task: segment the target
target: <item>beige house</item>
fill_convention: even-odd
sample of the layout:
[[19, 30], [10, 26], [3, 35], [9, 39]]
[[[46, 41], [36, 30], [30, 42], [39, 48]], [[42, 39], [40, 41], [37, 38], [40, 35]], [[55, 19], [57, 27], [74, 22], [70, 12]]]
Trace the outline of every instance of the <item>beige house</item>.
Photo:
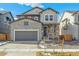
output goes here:
[[27, 11], [20, 15], [17, 15], [18, 20], [17, 20], [13, 22], [12, 21], [10, 28], [11, 26], [11, 33], [10, 31], [11, 36], [11, 40], [16, 41], [21, 41], [32, 42], [30, 43], [35, 42], [37, 43], [39, 40], [43, 39], [44, 36], [48, 36], [46, 37], [50, 36], [50, 35], [55, 33], [55, 36], [58, 34], [56, 30], [57, 24], [58, 26], [57, 20], [57, 16], [58, 12], [54, 10], [49, 8], [45, 10], [44, 10], [40, 8], [36, 7], [32, 9], [28, 11]]

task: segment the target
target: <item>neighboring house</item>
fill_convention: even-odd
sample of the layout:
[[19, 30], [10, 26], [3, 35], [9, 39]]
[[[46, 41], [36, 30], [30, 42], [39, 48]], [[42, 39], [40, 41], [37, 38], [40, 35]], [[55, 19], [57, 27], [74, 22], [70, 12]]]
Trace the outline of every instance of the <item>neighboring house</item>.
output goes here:
[[23, 13], [24, 14], [18, 15], [17, 16], [18, 20], [15, 21], [11, 23], [11, 39], [14, 41], [23, 41], [32, 42], [36, 42], [42, 39], [43, 39], [44, 35], [45, 36], [49, 37], [47, 35], [51, 36], [48, 34], [53, 33], [51, 34], [55, 33], [55, 37], [58, 33], [56, 31], [56, 26], [58, 25], [57, 20], [57, 16], [58, 12], [54, 10], [49, 8], [45, 10], [44, 10], [40, 8], [36, 7], [28, 11]]
[[10, 28], [9, 23], [12, 21], [14, 21], [14, 19], [11, 13], [11, 12], [6, 11], [2, 10], [0, 12], [0, 35], [1, 33], [8, 34], [10, 32]]
[[69, 34], [73, 36], [73, 39], [78, 40], [79, 40], [79, 12], [77, 11], [68, 11], [64, 12], [64, 13], [62, 17], [61, 16], [60, 27], [60, 35], [65, 35]]

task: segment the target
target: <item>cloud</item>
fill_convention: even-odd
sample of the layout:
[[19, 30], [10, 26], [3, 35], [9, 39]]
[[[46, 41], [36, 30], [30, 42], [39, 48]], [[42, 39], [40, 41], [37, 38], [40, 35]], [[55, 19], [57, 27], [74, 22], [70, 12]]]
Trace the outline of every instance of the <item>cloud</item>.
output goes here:
[[[0, 3], [77, 3], [79, 2], [79, 0], [1, 0]], [[71, 1], [72, 1], [73, 2], [71, 2]]]
[[[49, 3], [56, 2], [54, 3], [58, 2], [62, 2], [64, 0], [1, 0], [0, 3], [47, 3], [51, 2]], [[68, 0], [66, 0], [66, 1], [67, 1]], [[72, 1], [73, 0], [71, 0], [71, 1]], [[74, 0], [74, 1], [75, 1], [76, 0]]]
[[6, 10], [4, 8], [0, 8], [0, 10]]
[[37, 7], [44, 8], [44, 7], [45, 6], [40, 3], [20, 3], [18, 4], [29, 6], [33, 7]]

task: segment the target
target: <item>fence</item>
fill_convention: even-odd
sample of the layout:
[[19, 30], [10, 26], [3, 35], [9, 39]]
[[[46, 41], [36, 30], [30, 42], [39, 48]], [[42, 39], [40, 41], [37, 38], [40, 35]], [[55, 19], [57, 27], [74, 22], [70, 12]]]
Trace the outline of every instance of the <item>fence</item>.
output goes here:
[[73, 38], [71, 34], [66, 34], [68, 35], [61, 35], [59, 36], [62, 41], [64, 39], [66, 41], [72, 41]]
[[0, 34], [0, 41], [5, 41], [9, 40], [10, 37], [9, 34]]

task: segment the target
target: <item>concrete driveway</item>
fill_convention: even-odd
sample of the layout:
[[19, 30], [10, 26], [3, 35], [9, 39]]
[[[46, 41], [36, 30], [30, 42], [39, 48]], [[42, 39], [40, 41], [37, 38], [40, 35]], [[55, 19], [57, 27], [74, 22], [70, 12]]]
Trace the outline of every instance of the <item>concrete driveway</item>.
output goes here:
[[15, 48], [22, 49], [36, 49], [37, 48], [37, 44], [16, 44], [12, 43], [8, 43], [5, 45], [0, 46], [0, 49], [17, 49]]
[[[0, 53], [1, 51], [0, 56], [35, 56], [36, 55], [34, 51], [30, 51], [29, 49], [37, 49], [37, 44], [26, 44], [14, 43], [7, 43], [7, 44], [0, 46]], [[27, 49], [28, 49], [28, 50], [27, 51]]]

